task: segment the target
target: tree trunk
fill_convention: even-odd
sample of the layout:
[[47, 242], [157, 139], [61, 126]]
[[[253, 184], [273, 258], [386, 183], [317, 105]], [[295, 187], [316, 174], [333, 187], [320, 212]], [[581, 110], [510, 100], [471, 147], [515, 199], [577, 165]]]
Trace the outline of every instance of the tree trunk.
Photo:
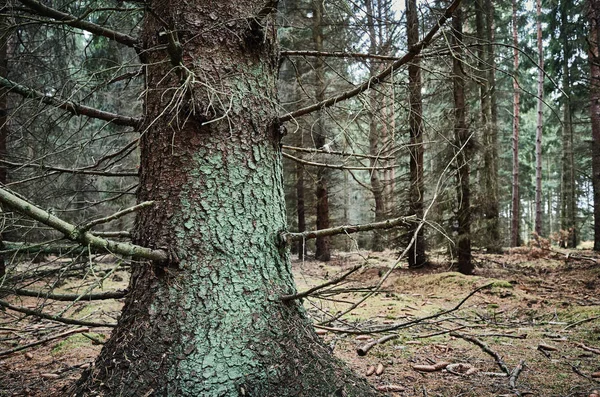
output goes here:
[[516, 247], [520, 245], [520, 205], [519, 182], [519, 123], [520, 101], [520, 91], [518, 79], [519, 57], [517, 27], [517, 4], [516, 0], [512, 0], [513, 52], [514, 59], [513, 94], [513, 126], [512, 149], [513, 156], [512, 185], [512, 197], [511, 240], [511, 246]]
[[594, 251], [600, 251], [600, 1], [596, 0], [589, 0], [590, 24], [589, 54], [590, 72], [591, 76], [590, 83], [590, 105], [592, 136], [592, 177], [594, 204]]
[[[479, 42], [477, 49], [480, 84], [480, 106], [482, 129], [483, 153], [484, 165], [482, 174], [484, 223], [485, 237], [484, 243], [488, 253], [497, 253], [501, 251], [501, 241], [499, 227], [499, 220], [497, 154], [497, 130], [492, 109], [492, 100], [495, 93], [495, 60], [493, 56], [493, 48], [490, 44], [493, 40], [493, 6], [489, 4], [484, 4], [484, 0], [477, 0], [475, 12], [476, 22], [476, 31]], [[487, 12], [491, 14], [491, 18], [487, 18], [486, 7], [491, 7]]]
[[[296, 184], [297, 212], [298, 232], [302, 232], [306, 231], [305, 201], [304, 167], [301, 163], [296, 163], [295, 167], [296, 171]], [[304, 259], [307, 251], [306, 247], [306, 243], [304, 240], [297, 243], [297, 251], [298, 259]], [[297, 157], [302, 158], [301, 154]]]
[[572, 248], [576, 247], [578, 238], [575, 218], [576, 214], [575, 173], [574, 166], [572, 114], [570, 101], [571, 89], [569, 59], [571, 54], [569, 41], [566, 33], [568, 21], [567, 16], [567, 10], [565, 5], [561, 5], [561, 14], [560, 35], [563, 46], [563, 56], [562, 65], [563, 71], [562, 86], [563, 90], [566, 94], [563, 99], [562, 151], [562, 171], [561, 184], [562, 188], [561, 201], [561, 229], [567, 233], [567, 239], [565, 242], [565, 248], [569, 247]]
[[[329, 172], [326, 168], [320, 167], [317, 171], [316, 194], [316, 226], [317, 230], [330, 228], [329, 215], [329, 211], [328, 180]], [[324, 6], [323, 1], [313, 0], [313, 26], [312, 33], [315, 50], [320, 51], [324, 51], [323, 40], [323, 22]], [[323, 57], [317, 57], [315, 61], [315, 98], [318, 103], [325, 99], [325, 65]], [[326, 143], [326, 133], [324, 123], [325, 111], [319, 111], [317, 115], [318, 119], [314, 127], [314, 133], [313, 140], [317, 149], [322, 149]], [[331, 258], [330, 241], [330, 237], [318, 237], [316, 240], [316, 246], [315, 259], [322, 261], [329, 261]]]
[[[270, 16], [259, 22], [252, 18], [262, 9], [253, 1], [218, 2], [173, 0], [153, 3], [153, 14], [162, 16], [161, 22], [149, 16], [143, 24], [143, 41], [146, 67], [145, 124], [140, 142], [141, 153], [139, 201], [155, 200], [155, 205], [138, 213], [134, 241], [147, 247], [167, 247], [172, 259], [165, 264], [135, 264], [128, 296], [119, 323], [97, 359], [71, 391], [74, 395], [135, 396], [328, 396], [332, 395], [373, 396], [378, 394], [334, 359], [316, 336], [300, 302], [282, 303], [278, 297], [295, 291], [288, 254], [279, 234], [286, 229], [279, 127], [277, 121], [276, 88], [277, 59], [275, 25]], [[178, 28], [164, 35], [164, 20]], [[175, 38], [169, 47], [160, 41], [169, 37]], [[198, 84], [184, 87], [194, 77]]]
[[463, 38], [462, 25], [462, 6], [459, 6], [452, 18], [453, 35], [452, 42], [454, 50], [452, 79], [453, 79], [454, 113], [455, 117], [454, 124], [454, 130], [457, 153], [456, 157], [457, 165], [457, 199], [458, 203], [457, 214], [457, 243], [458, 271], [464, 274], [472, 274], [474, 268], [471, 258], [471, 238], [470, 234], [471, 222], [470, 193], [470, 171], [469, 160], [471, 149], [469, 132], [466, 122], [465, 77], [462, 67], [462, 42]]
[[[368, 93], [369, 97], [369, 154], [374, 157], [370, 159], [370, 167], [377, 167], [382, 165], [381, 161], [375, 157], [380, 156], [383, 138], [381, 131], [382, 129], [378, 121], [381, 117], [378, 113], [384, 110], [382, 104], [387, 100], [379, 89], [377, 90], [372, 90]], [[369, 49], [370, 54], [381, 54], [382, 38], [381, 32], [383, 27], [379, 26], [377, 33], [376, 29], [376, 24], [380, 25], [382, 24], [380, 8], [376, 15], [373, 5], [373, 0], [366, 0], [365, 3], [369, 41], [370, 42]], [[386, 216], [385, 191], [385, 187], [381, 180], [380, 171], [374, 169], [370, 171], [370, 181], [375, 203], [375, 222], [379, 222], [384, 220]], [[379, 231], [374, 231], [371, 247], [371, 250], [377, 252], [384, 250], [384, 243], [383, 238]], [[375, 76], [381, 71], [380, 63], [371, 61], [370, 60], [369, 67], [370, 78]]]
[[535, 232], [537, 236], [542, 236], [542, 145], [543, 123], [543, 101], [544, 67], [543, 42], [541, 20], [541, 0], [537, 0], [536, 4], [537, 24], [537, 33], [538, 63], [537, 112], [536, 147], [536, 183], [535, 206]]
[[[8, 90], [4, 88], [0, 88], [0, 159], [7, 160], [7, 145], [9, 129], [8, 126]], [[8, 16], [0, 16], [0, 77], [4, 78], [8, 77], [8, 41], [10, 34]], [[5, 225], [4, 216], [1, 206], [0, 209], [0, 251], [4, 249], [2, 230]], [[6, 260], [4, 255], [0, 254], [0, 284], [2, 284], [2, 279], [6, 273]], [[0, 163], [0, 185], [5, 185], [7, 182], [7, 170], [5, 166]], [[0, 0], [0, 8], [5, 9], [7, 4], [6, 0]]]
[[[409, 148], [410, 162], [410, 191], [409, 196], [411, 213], [415, 215], [419, 220], [423, 219], [424, 212], [423, 197], [424, 193], [423, 166], [424, 151], [423, 146], [423, 110], [421, 92], [420, 60], [416, 59], [408, 66], [409, 80], [409, 102], [410, 106], [409, 117], [410, 144]], [[408, 252], [408, 261], [409, 267], [420, 267], [426, 263], [424, 234], [423, 226], [417, 230], [418, 224], [412, 223], [409, 229], [409, 237], [413, 242], [412, 246]], [[406, 0], [407, 33], [407, 44], [409, 49], [419, 41], [419, 26], [417, 6], [416, 0]]]

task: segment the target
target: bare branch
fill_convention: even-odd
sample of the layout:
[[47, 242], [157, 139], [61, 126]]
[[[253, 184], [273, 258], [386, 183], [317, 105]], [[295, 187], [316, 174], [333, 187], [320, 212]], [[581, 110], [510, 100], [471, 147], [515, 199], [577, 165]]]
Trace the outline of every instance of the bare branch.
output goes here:
[[77, 116], [81, 115], [110, 122], [117, 125], [129, 126], [137, 128], [141, 121], [139, 118], [124, 116], [108, 112], [94, 108], [78, 104], [72, 101], [64, 100], [51, 96], [46, 95], [36, 90], [29, 88], [7, 79], [0, 77], [0, 85], [8, 89], [12, 92], [16, 93], [24, 97], [38, 100], [44, 103], [69, 112]]
[[31, 343], [15, 347], [15, 348], [7, 350], [0, 352], [0, 357], [4, 356], [33, 347], [46, 343], [50, 341], [68, 336], [74, 334], [78, 333], [89, 332], [89, 328], [77, 328], [79, 329], [74, 329], [57, 334]]
[[286, 153], [282, 152], [283, 157], [288, 158], [299, 163], [310, 166], [326, 168], [332, 169], [351, 170], [363, 170], [367, 171], [380, 170], [394, 168], [395, 166], [372, 167], [354, 166], [348, 166], [341, 164], [335, 164], [321, 163], [313, 162], [301, 159]]
[[292, 295], [284, 295], [280, 297], [280, 301], [281, 300], [285, 302], [287, 301], [301, 299], [308, 296], [312, 293], [319, 290], [324, 288], [338, 283], [342, 281], [350, 275], [362, 267], [362, 265], [356, 265], [347, 272], [343, 274], [343, 275], [339, 277], [322, 284], [309, 289], [303, 292]]
[[357, 95], [382, 82], [402, 66], [414, 59], [420, 52], [430, 44], [434, 36], [439, 30], [442, 25], [451, 17], [453, 13], [462, 0], [454, 0], [451, 4], [445, 11], [443, 15], [423, 39], [418, 43], [409, 49], [407, 53], [379, 74], [370, 78], [362, 84], [351, 90], [345, 92], [337, 96], [329, 98], [323, 101], [284, 115], [279, 118], [279, 122], [284, 122], [322, 109], [330, 107], [344, 100], [348, 99]]
[[97, 35], [103, 36], [130, 47], [134, 47], [138, 44], [138, 40], [135, 38], [126, 34], [109, 29], [104, 27], [81, 19], [75, 16], [65, 13], [44, 5], [36, 0], [18, 0], [23, 4], [33, 10], [36, 14], [54, 19], [54, 20], [62, 22], [70, 26], [84, 30]]
[[113, 291], [88, 294], [58, 294], [47, 292], [22, 289], [11, 289], [1, 288], [0, 293], [7, 293], [22, 296], [34, 297], [59, 301], [89, 301], [96, 300], [119, 299], [123, 298], [127, 292], [123, 291]]
[[287, 51], [281, 51], [279, 55], [284, 56], [315, 57], [324, 57], [347, 58], [372, 59], [381, 60], [399, 60], [400, 58], [396, 56], [390, 56], [371, 54], [348, 52], [337, 51], [331, 52], [315, 51], [307, 50], [299, 50], [295, 51], [289, 50]]
[[332, 228], [309, 231], [298, 233], [283, 233], [282, 237], [289, 244], [294, 241], [299, 241], [307, 239], [313, 239], [319, 237], [330, 236], [340, 234], [347, 234], [378, 229], [389, 229], [416, 220], [415, 216], [409, 216], [403, 217], [389, 219], [385, 221], [369, 223], [370, 224], [348, 225], [340, 226]]
[[0, 187], [0, 202], [16, 211], [29, 216], [38, 221], [64, 234], [66, 238], [84, 245], [88, 245], [101, 250], [103, 249], [113, 253], [151, 260], [159, 262], [166, 262], [169, 257], [166, 251], [162, 250], [156, 250], [128, 243], [111, 241], [94, 235], [85, 231], [81, 232], [77, 227], [61, 219], [22, 199]]
[[146, 201], [126, 209], [117, 212], [109, 216], [93, 220], [79, 227], [79, 233], [85, 232], [89, 230], [95, 226], [112, 221], [143, 208], [151, 206], [154, 204], [154, 201]]
[[82, 320], [79, 320], [47, 314], [37, 310], [33, 310], [25, 308], [12, 305], [6, 302], [0, 300], [0, 306], [17, 312], [38, 317], [49, 320], [63, 323], [68, 324], [85, 326], [94, 327], [115, 327], [117, 324], [109, 323], [99, 323]]
[[36, 168], [44, 170], [55, 171], [61, 173], [68, 173], [86, 175], [93, 175], [111, 177], [135, 177], [139, 176], [139, 172], [121, 172], [99, 171], [80, 169], [70, 169], [61, 167], [49, 166], [38, 164], [30, 163], [32, 164], [18, 163], [12, 162], [5, 160], [0, 159], [0, 164], [13, 168]]
[[392, 160], [395, 158], [392, 156], [378, 156], [363, 154], [346, 152], [334, 151], [329, 151], [311, 148], [293, 147], [295, 146], [281, 145], [282, 149], [295, 151], [308, 153], [319, 154], [327, 154], [343, 156], [352, 157], [371, 159], [373, 158], [381, 160]]

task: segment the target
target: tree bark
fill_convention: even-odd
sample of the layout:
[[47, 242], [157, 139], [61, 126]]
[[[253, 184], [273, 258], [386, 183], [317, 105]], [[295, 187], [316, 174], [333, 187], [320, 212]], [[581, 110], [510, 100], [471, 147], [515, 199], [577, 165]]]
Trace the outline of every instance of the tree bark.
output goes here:
[[[323, 167], [319, 167], [317, 171], [316, 194], [316, 229], [325, 229], [330, 228], [328, 184], [329, 170]], [[324, 2], [317, 0], [313, 0], [313, 23], [312, 32], [314, 45], [317, 51], [324, 51], [324, 46], [323, 24]], [[325, 97], [325, 64], [322, 57], [317, 57], [315, 61], [315, 98], [317, 102], [323, 101]], [[326, 133], [324, 123], [324, 118], [325, 112], [321, 109], [317, 114], [318, 119], [315, 124], [313, 138], [316, 149], [322, 149], [326, 144]], [[331, 260], [330, 237], [321, 237], [316, 240], [316, 244], [315, 259], [322, 261], [327, 261]]]
[[569, 41], [567, 35], [567, 26], [569, 23], [567, 15], [568, 11], [566, 5], [561, 4], [560, 15], [561, 13], [560, 36], [563, 45], [562, 74], [562, 89], [566, 94], [563, 99], [562, 147], [561, 203], [561, 229], [566, 232], [568, 237], [564, 243], [564, 248], [572, 248], [576, 247], [578, 239], [576, 221], [576, 203], [573, 140], [572, 112], [570, 103], [571, 87], [569, 60], [571, 52]]
[[[142, 36], [146, 55], [145, 128], [140, 140], [141, 156], [138, 201], [154, 200], [156, 205], [141, 210], [136, 221], [134, 241], [147, 247], [167, 247], [172, 256], [166, 267], [150, 264], [134, 269], [122, 317], [97, 359], [67, 395], [142, 396], [328, 396], [333, 395], [374, 396], [378, 393], [336, 361], [316, 336], [300, 302], [281, 303], [279, 296], [296, 293], [287, 252], [279, 234], [286, 229], [279, 127], [277, 120], [276, 91], [277, 59], [275, 25], [271, 18], [257, 22], [253, 17], [263, 8], [254, 1], [217, 2], [173, 0], [152, 3], [153, 13], [162, 17], [160, 22], [150, 16], [144, 22]], [[163, 43], [164, 20], [176, 27], [170, 34], [181, 47], [181, 68], [173, 65]], [[182, 106], [173, 107], [173, 95], [181, 95]], [[198, 84], [182, 89], [191, 76]]]
[[[297, 209], [297, 213], [298, 231], [302, 232], [306, 231], [305, 199], [304, 167], [301, 163], [295, 163], [296, 175], [296, 187]], [[297, 244], [297, 251], [298, 259], [304, 259], [307, 252], [307, 250], [305, 241], [298, 241]]]
[[536, 183], [535, 206], [535, 225], [534, 229], [537, 236], [542, 236], [542, 147], [543, 125], [543, 98], [544, 92], [543, 88], [544, 80], [544, 67], [543, 42], [541, 20], [541, 0], [536, 0], [537, 29], [537, 34], [538, 64], [537, 111], [536, 147]]
[[594, 251], [600, 251], [600, 1], [596, 0], [589, 0], [590, 25], [589, 40], [590, 47], [588, 57], [590, 65], [590, 106], [592, 137], [592, 175], [594, 206]]
[[516, 0], [512, 0], [512, 26], [514, 67], [513, 74], [513, 125], [512, 148], [513, 159], [512, 170], [512, 183], [511, 240], [511, 246], [516, 247], [520, 245], [520, 205], [519, 182], [519, 124], [520, 102], [520, 90], [518, 78], [519, 59], [517, 25], [517, 4]]
[[[485, 238], [483, 242], [488, 253], [497, 253], [501, 251], [501, 243], [499, 227], [499, 220], [497, 154], [497, 131], [492, 109], [492, 98], [495, 93], [495, 60], [493, 56], [493, 46], [489, 44], [493, 42], [493, 6], [482, 0], [477, 0], [475, 10], [476, 32], [479, 43], [477, 49], [479, 76], [481, 81], [479, 93], [482, 133], [484, 165], [482, 175], [483, 196], [482, 200], [483, 208]], [[488, 13], [492, 15], [488, 19]], [[485, 11], [488, 6], [490, 10]]]
[[[424, 151], [423, 144], [423, 109], [421, 93], [421, 72], [419, 59], [415, 59], [408, 67], [409, 81], [409, 122], [410, 144], [409, 148], [410, 162], [410, 191], [409, 195], [410, 205], [410, 212], [415, 215], [419, 220], [423, 219], [424, 211], [423, 199], [424, 193], [423, 166]], [[409, 228], [409, 238], [413, 241], [412, 246], [408, 252], [408, 261], [409, 267], [420, 267], [426, 263], [424, 234], [424, 227], [418, 228], [418, 223], [413, 223]], [[415, 45], [419, 39], [419, 26], [417, 6], [416, 0], [406, 0], [407, 36], [408, 49]]]
[[472, 274], [474, 268], [471, 258], [471, 238], [470, 234], [471, 222], [470, 193], [470, 169], [469, 162], [471, 147], [469, 132], [466, 122], [466, 114], [465, 85], [466, 79], [462, 68], [463, 56], [462, 42], [463, 38], [462, 23], [462, 6], [459, 6], [453, 16], [452, 21], [453, 34], [452, 41], [454, 50], [452, 74], [453, 83], [454, 113], [455, 118], [454, 123], [455, 146], [457, 151], [456, 157], [457, 167], [456, 175], [457, 181], [457, 199], [458, 203], [457, 214], [457, 243], [458, 271], [464, 274]]
[[[0, 160], [7, 160], [7, 146], [9, 130], [8, 123], [8, 91], [5, 87], [0, 87]], [[0, 77], [4, 78], [8, 78], [8, 43], [10, 32], [7, 16], [0, 16]], [[0, 251], [4, 250], [4, 246], [2, 230], [5, 224], [3, 211], [0, 205]], [[7, 169], [5, 165], [0, 164], [0, 185], [4, 185], [8, 182], [7, 175]], [[6, 273], [6, 258], [0, 253], [0, 284], [2, 284], [2, 279]], [[0, 8], [5, 9], [7, 4], [7, 0], [0, 0]]]

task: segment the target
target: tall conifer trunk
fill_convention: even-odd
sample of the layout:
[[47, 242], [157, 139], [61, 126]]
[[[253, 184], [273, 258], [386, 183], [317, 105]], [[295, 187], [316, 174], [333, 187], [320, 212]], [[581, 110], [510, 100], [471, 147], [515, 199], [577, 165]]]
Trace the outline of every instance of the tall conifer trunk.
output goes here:
[[[0, 159], [7, 160], [7, 150], [8, 134], [9, 130], [8, 125], [8, 90], [4, 88], [0, 88]], [[6, 16], [0, 16], [0, 77], [7, 78], [8, 74], [8, 40], [10, 35], [9, 22]], [[0, 185], [5, 185], [7, 182], [7, 170], [5, 166], [0, 163]], [[2, 278], [6, 273], [6, 265], [4, 255], [0, 254], [0, 284], [2, 284]], [[2, 209], [0, 206], [0, 252], [4, 247], [2, 228], [5, 224], [3, 218]], [[0, 0], [0, 8], [4, 10], [7, 4], [6, 0]]]
[[[325, 167], [319, 167], [317, 171], [316, 194], [316, 229], [325, 229], [330, 227], [329, 212], [328, 177], [330, 173]], [[312, 33], [315, 50], [320, 51], [324, 50], [323, 20], [324, 16], [324, 5], [323, 1], [317, 0], [313, 0], [313, 28]], [[315, 98], [317, 102], [323, 101], [325, 97], [325, 63], [322, 57], [317, 57], [315, 62]], [[318, 119], [314, 125], [313, 140], [317, 149], [322, 149], [326, 144], [326, 132], [324, 122], [325, 111], [319, 111], [317, 115]], [[326, 236], [316, 238], [316, 246], [315, 259], [322, 261], [329, 261], [331, 258], [330, 237]]]
[[512, 202], [511, 235], [511, 246], [515, 247], [520, 245], [520, 204], [519, 181], [519, 130], [520, 108], [520, 89], [518, 80], [519, 66], [518, 33], [517, 35], [517, 0], [512, 0], [512, 24], [514, 68], [513, 85], [513, 125], [512, 148], [513, 159], [512, 178]]
[[592, 177], [594, 200], [594, 251], [600, 251], [600, 0], [589, 0], [589, 18], [590, 22], [589, 43], [590, 44], [589, 53], [590, 72], [591, 76], [590, 83], [590, 107], [592, 134]]
[[537, 109], [536, 147], [536, 182], [535, 205], [535, 232], [538, 236], [542, 236], [542, 146], [543, 124], [543, 98], [544, 92], [543, 88], [544, 80], [544, 63], [541, 18], [541, 0], [536, 0], [537, 32], [538, 66]]
[[463, 38], [462, 23], [462, 6], [459, 6], [452, 17], [453, 37], [452, 41], [454, 54], [453, 59], [452, 77], [453, 81], [454, 111], [455, 118], [454, 123], [455, 147], [457, 151], [456, 160], [457, 199], [458, 203], [457, 214], [457, 242], [458, 270], [464, 274], [472, 274], [474, 268], [471, 256], [471, 235], [470, 180], [470, 172], [469, 159], [471, 151], [471, 146], [469, 132], [466, 122], [466, 112], [465, 88], [466, 80], [462, 67], [463, 55], [462, 42]]
[[[145, 121], [140, 143], [141, 155], [139, 201], [155, 200], [155, 205], [140, 212], [135, 225], [135, 243], [149, 247], [167, 247], [171, 260], [160, 264], [134, 264], [129, 293], [119, 323], [94, 364], [67, 395], [140, 396], [279, 396], [373, 396], [378, 395], [365, 383], [348, 372], [319, 341], [299, 302], [282, 303], [278, 297], [295, 291], [287, 250], [279, 234], [286, 230], [279, 128], [277, 121], [276, 90], [277, 59], [275, 25], [270, 17], [256, 21], [262, 7], [253, 0], [215, 2], [172, 0], [149, 4], [161, 20], [148, 16], [143, 26], [146, 72]], [[165, 32], [165, 21], [173, 28]], [[170, 45], [160, 41], [172, 37]]]
[[[423, 162], [424, 153], [423, 142], [423, 110], [421, 92], [421, 74], [420, 63], [417, 58], [408, 66], [409, 80], [409, 102], [410, 106], [409, 117], [410, 144], [409, 148], [410, 162], [410, 192], [409, 196], [411, 213], [415, 215], [419, 220], [423, 219], [424, 211], [423, 201], [424, 197]], [[418, 267], [426, 264], [424, 234], [423, 226], [417, 231], [418, 224], [413, 223], [409, 229], [409, 238], [415, 241], [408, 252], [408, 261], [409, 267]], [[416, 0], [406, 0], [407, 39], [408, 49], [419, 41], [419, 25]]]

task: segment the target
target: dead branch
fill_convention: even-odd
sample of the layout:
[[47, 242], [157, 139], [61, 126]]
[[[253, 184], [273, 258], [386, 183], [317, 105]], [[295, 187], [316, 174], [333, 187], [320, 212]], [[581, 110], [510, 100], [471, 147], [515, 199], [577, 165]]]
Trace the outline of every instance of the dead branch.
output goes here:
[[113, 253], [151, 260], [158, 262], [166, 262], [169, 256], [165, 250], [156, 250], [124, 242], [118, 242], [102, 238], [85, 231], [81, 232], [77, 227], [61, 219], [22, 199], [11, 193], [6, 189], [0, 188], [0, 201], [9, 208], [28, 216], [64, 234], [67, 239], [78, 242], [83, 245], [87, 245]]
[[575, 345], [583, 349], [584, 350], [600, 355], [600, 349], [595, 348], [587, 346], [583, 343], [575, 343]]
[[422, 40], [415, 45], [409, 48], [407, 53], [379, 74], [370, 78], [359, 86], [334, 97], [331, 97], [323, 101], [284, 115], [279, 118], [279, 122], [285, 122], [304, 115], [330, 107], [340, 102], [353, 97], [365, 91], [382, 82], [402, 66], [410, 62], [425, 48], [431, 43], [435, 35], [444, 23], [448, 20], [459, 5], [461, 0], [454, 0], [446, 10], [442, 16]]
[[515, 368], [510, 375], [509, 382], [509, 386], [512, 390], [516, 389], [516, 383], [517, 379], [521, 372], [525, 369], [526, 365], [525, 364], [525, 360], [521, 360], [517, 366]]
[[69, 330], [53, 336], [34, 342], [16, 347], [15, 348], [3, 351], [0, 352], [0, 357], [12, 354], [16, 352], [40, 345], [56, 339], [62, 338], [73, 334], [85, 332], [89, 332], [89, 328], [79, 328], [77, 329]]
[[372, 342], [367, 343], [361, 347], [357, 348], [357, 354], [360, 356], [365, 356], [371, 348], [378, 344], [382, 344], [390, 340], [392, 340], [398, 338], [397, 334], [393, 335], [388, 335], [381, 338]]
[[481, 290], [491, 287], [494, 283], [489, 283], [474, 290], [461, 300], [457, 305], [450, 309], [431, 315], [422, 317], [406, 322], [383, 327], [376, 327], [368, 329], [348, 329], [331, 327], [320, 325], [315, 325], [315, 327], [329, 331], [357, 335], [388, 332], [410, 327], [422, 322], [448, 314], [458, 310], [468, 299]]
[[374, 59], [377, 60], [391, 60], [393, 61], [401, 59], [396, 56], [391, 56], [371, 54], [364, 53], [346, 52], [340, 51], [326, 52], [322, 51], [300, 50], [287, 50], [285, 51], [281, 51], [279, 55], [289, 57], [295, 56], [300, 57], [322, 57], [345, 58]]
[[284, 240], [289, 244], [294, 241], [300, 241], [308, 239], [313, 239], [319, 237], [330, 236], [340, 234], [348, 234], [378, 229], [387, 229], [399, 226], [407, 223], [411, 221], [416, 221], [416, 216], [408, 216], [406, 217], [402, 217], [390, 219], [385, 221], [369, 223], [370, 224], [350, 225], [339, 226], [332, 228], [309, 231], [298, 233], [283, 233], [282, 236]]
[[474, 337], [456, 332], [451, 332], [450, 335], [459, 338], [463, 339], [472, 343], [479, 347], [485, 352], [493, 357], [498, 365], [502, 371], [508, 375], [510, 375], [510, 371], [499, 355], [485, 344], [485, 343]]
[[35, 0], [18, 0], [23, 4], [33, 10], [36, 14], [50, 18], [64, 23], [70, 26], [87, 31], [96, 35], [103, 36], [130, 47], [134, 47], [138, 44], [138, 40], [135, 38], [126, 34], [112, 30], [100, 25], [88, 21], [82, 18], [71, 15], [57, 10], [47, 6]]
[[0, 288], [0, 294], [4, 294], [6, 293], [21, 296], [35, 297], [44, 299], [48, 299], [58, 301], [89, 301], [96, 300], [119, 299], [125, 297], [126, 293], [125, 291], [114, 291], [91, 294], [58, 294], [47, 292], [22, 289], [16, 289]]
[[364, 265], [356, 265], [347, 272], [343, 274], [343, 275], [339, 277], [322, 284], [309, 289], [303, 292], [291, 295], [285, 295], [280, 297], [280, 300], [285, 301], [283, 302], [294, 300], [301, 299], [319, 290], [331, 285], [337, 284], [344, 280], [351, 274], [360, 269]]
[[101, 224], [110, 222], [131, 213], [143, 208], [148, 207], [154, 204], [154, 201], [147, 201], [138, 204], [129, 208], [119, 211], [109, 216], [93, 220], [83, 225], [78, 228], [80, 233], [86, 232], [95, 226]]
[[600, 316], [596, 316], [592, 317], [575, 322], [564, 327], [563, 330], [567, 330], [568, 329], [579, 325], [585, 323], [595, 320], [600, 318]]
[[61, 167], [49, 166], [40, 164], [30, 163], [29, 164], [23, 163], [18, 163], [12, 162], [5, 160], [0, 159], [0, 164], [13, 168], [35, 168], [48, 171], [55, 171], [61, 173], [68, 173], [86, 175], [93, 175], [109, 177], [135, 177], [139, 176], [139, 172], [122, 172], [100, 171], [80, 169], [70, 169]]
[[290, 159], [301, 164], [316, 167], [326, 168], [330, 169], [351, 170], [362, 170], [366, 171], [381, 170], [395, 168], [395, 166], [383, 166], [375, 167], [353, 166], [349, 166], [342, 164], [333, 164], [312, 162], [296, 157], [284, 152], [282, 152], [283, 157]]
[[392, 160], [395, 158], [392, 156], [378, 156], [363, 154], [354, 153], [337, 151], [329, 151], [312, 148], [308, 148], [296, 147], [285, 145], [281, 145], [282, 149], [295, 151], [316, 154], [326, 154], [343, 156], [348, 157], [353, 157], [371, 159], [388, 160]]
[[84, 326], [91, 327], [115, 327], [117, 324], [109, 323], [99, 323], [88, 321], [83, 320], [79, 320], [47, 314], [37, 310], [33, 310], [21, 307], [15, 306], [1, 300], [0, 301], [0, 306], [4, 307], [11, 310], [28, 315], [34, 316], [45, 319], [49, 320], [63, 323], [67, 324]]
[[98, 109], [78, 104], [72, 101], [62, 99], [52, 96], [46, 95], [36, 90], [29, 88], [7, 79], [0, 77], [0, 85], [6, 88], [11, 92], [16, 93], [24, 97], [34, 99], [43, 103], [69, 112], [77, 116], [81, 115], [110, 122], [117, 125], [130, 126], [135, 128], [140, 124], [141, 120], [135, 117], [123, 116]]

